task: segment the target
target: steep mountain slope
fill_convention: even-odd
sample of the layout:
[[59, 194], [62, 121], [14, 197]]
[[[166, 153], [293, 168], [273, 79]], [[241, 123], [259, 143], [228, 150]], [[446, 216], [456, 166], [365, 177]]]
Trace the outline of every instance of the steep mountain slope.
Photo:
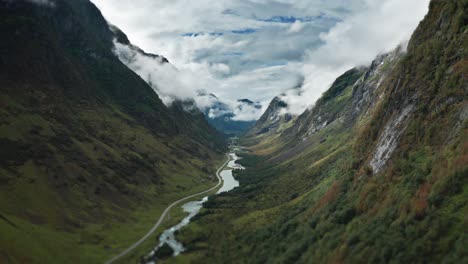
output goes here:
[[[303, 138], [309, 136], [318, 132], [322, 129], [336, 121], [344, 118], [344, 115], [350, 110], [345, 108], [349, 105], [349, 100], [353, 97], [351, 93], [353, 87], [358, 79], [362, 78], [367, 69], [352, 69], [341, 76], [333, 83], [330, 89], [326, 91], [320, 99], [316, 103], [313, 108], [306, 110], [298, 119], [294, 126], [289, 129], [287, 133], [303, 136]], [[374, 64], [380, 63], [379, 61], [375, 61]], [[365, 74], [370, 75], [370, 70]]]
[[[182, 100], [176, 98], [172, 104], [168, 107], [171, 112], [172, 118], [177, 122], [176, 133], [184, 133], [189, 137], [198, 141], [206, 146], [213, 148], [224, 144], [225, 139], [222, 135], [222, 131], [216, 132], [214, 130], [209, 124], [211, 122], [206, 122], [203, 114], [197, 107], [193, 100]], [[120, 29], [113, 25], [109, 25], [114, 35], [114, 41], [116, 45], [121, 45], [120, 50], [117, 52], [114, 48], [114, 51], [121, 61], [131, 69], [140, 74], [139, 68], [141, 67], [139, 60], [143, 58], [151, 62], [155, 65], [163, 67], [167, 66], [172, 68], [176, 71], [175, 67], [171, 65], [165, 57], [159, 55], [148, 53], [130, 42], [125, 34]], [[151, 78], [146, 82], [158, 92], [158, 88], [156, 84], [151, 83]], [[141, 76], [139, 77], [146, 78], [146, 76]]]
[[[467, 65], [468, 29], [468, 3], [463, 0], [432, 0], [428, 14], [415, 32], [405, 54], [400, 50], [378, 57], [365, 73], [354, 70], [343, 75], [312, 109], [307, 111], [288, 129], [261, 139], [259, 143], [248, 148], [252, 151], [243, 154], [242, 164], [248, 168], [235, 174], [241, 183], [240, 187], [229, 194], [210, 200], [195, 223], [183, 231], [179, 238], [191, 247], [192, 252], [182, 256], [180, 261], [189, 260], [193, 263], [213, 262], [274, 263], [463, 263], [468, 261], [466, 247], [468, 236], [466, 232], [468, 208], [468, 128], [468, 69]], [[251, 136], [243, 140], [247, 144], [254, 142]]]
[[[247, 144], [252, 145], [252, 142], [257, 142], [266, 137], [271, 140], [274, 136], [276, 139], [274, 143], [285, 148], [290, 148], [298, 144], [303, 144], [312, 135], [331, 125], [341, 124], [339, 126], [350, 127], [355, 123], [363, 120], [355, 120], [359, 117], [364, 118], [368, 116], [382, 96], [383, 90], [381, 89], [383, 81], [399, 62], [403, 54], [400, 46], [391, 53], [380, 55], [374, 60], [369, 68], [364, 67], [352, 69], [340, 76], [315, 104], [295, 119], [288, 114], [286, 109], [287, 105], [281, 101], [278, 97], [273, 100], [269, 108], [258, 122], [254, 128], [249, 131], [244, 140]], [[264, 128], [263, 132], [271, 132], [266, 135], [262, 135], [261, 128]], [[279, 130], [271, 129], [280, 126], [284, 128]], [[284, 120], [280, 118], [284, 115]]]
[[93, 263], [102, 262], [143, 235], [166, 204], [181, 196], [206, 188], [214, 183], [213, 172], [225, 149], [224, 137], [208, 124], [200, 112], [186, 112], [179, 104], [167, 109], [150, 86], [122, 63], [113, 52], [115, 34], [95, 6], [87, 0], [56, 0], [41, 4], [30, 1], [0, 1], [0, 31], [4, 37], [0, 43], [0, 234], [0, 263]]

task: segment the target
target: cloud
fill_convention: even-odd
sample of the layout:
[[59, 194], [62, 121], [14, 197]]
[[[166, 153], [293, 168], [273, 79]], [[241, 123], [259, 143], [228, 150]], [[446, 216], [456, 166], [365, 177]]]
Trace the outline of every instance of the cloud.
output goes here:
[[[169, 106], [176, 100], [187, 100], [196, 99], [201, 92], [206, 87], [213, 86], [212, 82], [216, 82], [216, 80], [212, 80], [208, 78], [198, 78], [194, 73], [198, 71], [179, 70], [169, 63], [163, 63], [162, 58], [156, 58], [144, 55], [137, 51], [134, 47], [114, 42], [115, 47], [114, 51], [123, 62], [149, 84], [151, 85], [165, 104]], [[196, 104], [201, 108], [207, 107], [210, 101], [201, 100]], [[217, 67], [223, 68], [221, 65]]]
[[[247, 0], [228, 0], [222, 1], [202, 0], [194, 1], [182, 0], [164, 1], [142, 0], [91, 0], [100, 8], [107, 19], [128, 34], [132, 42], [149, 52], [166, 56], [173, 66], [160, 66], [139, 57], [130, 67], [153, 83], [164, 102], [169, 104], [175, 98], [193, 98], [201, 108], [212, 103], [209, 99], [197, 97], [198, 91], [203, 90], [215, 94], [234, 110], [238, 107], [237, 98], [249, 98], [266, 106], [272, 98], [282, 93], [286, 94], [284, 100], [289, 103], [291, 113], [297, 114], [313, 104], [340, 74], [353, 67], [368, 63], [379, 53], [389, 51], [408, 38], [426, 12], [429, 0]], [[260, 117], [261, 111], [246, 109], [235, 113], [242, 119]]]
[[214, 109], [209, 109], [208, 116], [208, 117], [212, 119], [217, 118], [224, 115], [231, 113], [232, 113], [232, 112], [228, 110]]
[[[212, 87], [222, 86], [218, 80], [209, 77], [208, 72], [201, 76], [194, 74], [202, 72], [204, 69], [181, 70], [176, 68], [172, 64], [163, 62], [162, 57], [153, 57], [144, 55], [132, 46], [122, 44], [114, 41], [114, 52], [119, 58], [124, 63], [132, 70], [148, 83], [157, 93], [165, 105], [170, 106], [175, 100], [188, 101], [193, 100], [198, 108], [203, 111], [208, 110], [208, 117], [215, 118], [228, 113], [234, 113], [233, 120], [240, 121], [249, 121], [258, 119], [262, 113], [262, 108], [246, 105], [236, 100], [221, 100], [207, 93], [205, 88]], [[222, 64], [218, 64], [209, 66], [223, 73], [229, 72], [229, 67]], [[220, 103], [224, 104], [225, 109], [210, 109], [215, 105]], [[234, 87], [229, 89], [233, 89], [240, 83], [234, 79], [229, 85]]]
[[263, 105], [262, 108], [257, 108], [251, 105], [240, 104], [233, 110], [234, 116], [232, 119], [235, 121], [250, 121], [257, 120], [260, 118], [260, 114], [266, 109]]
[[291, 26], [288, 31], [290, 33], [297, 33], [301, 31], [304, 27], [304, 24], [299, 20], [298, 20], [294, 22]]
[[324, 44], [315, 49], [308, 50], [302, 69], [305, 79], [304, 86], [298, 91], [288, 91], [284, 99], [290, 106], [290, 113], [299, 114], [312, 105], [333, 82], [337, 77], [352, 67], [367, 65], [379, 54], [391, 51], [404, 42], [405, 44], [420, 21], [428, 11], [429, 0], [394, 0], [376, 1], [366, 0], [361, 9], [326, 32], [319, 35]]
[[[301, 61], [306, 50], [318, 46], [321, 42], [318, 34], [328, 31], [348, 10], [339, 10], [341, 0], [331, 0], [324, 4], [319, 1], [262, 1], [240, 0], [213, 1], [209, 0], [189, 1], [184, 0], [164, 1], [140, 0], [91, 0], [100, 8], [107, 19], [128, 34], [132, 42], [149, 52], [163, 55], [180, 70], [194, 71], [199, 78], [210, 78], [218, 80], [214, 87], [204, 87], [209, 91], [214, 93], [227, 100], [235, 100], [246, 97], [255, 101], [268, 101], [289, 87], [290, 80], [301, 74], [298, 70], [287, 69], [287, 73], [294, 71], [291, 78], [282, 73], [282, 69], [275, 66]], [[309, 20], [314, 16], [314, 22], [303, 22], [301, 34], [290, 34], [291, 22]], [[272, 82], [279, 79], [278, 76], [283, 76], [287, 81]], [[249, 79], [249, 84], [242, 81]]]

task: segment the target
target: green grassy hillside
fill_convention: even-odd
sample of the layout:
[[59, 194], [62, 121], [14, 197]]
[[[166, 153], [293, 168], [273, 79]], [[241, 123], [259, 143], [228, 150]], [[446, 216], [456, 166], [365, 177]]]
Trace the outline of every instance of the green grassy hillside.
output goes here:
[[97, 8], [87, 0], [57, 0], [53, 6], [33, 4], [25, 1], [0, 1], [0, 31], [3, 37], [0, 45], [0, 263], [100, 263], [132, 244], [150, 229], [161, 212], [171, 202], [190, 193], [195, 193], [215, 184], [214, 171], [224, 158], [225, 138], [208, 124], [200, 112], [186, 112], [176, 104], [167, 109], [153, 90], [143, 80], [124, 65], [112, 52], [114, 35]]
[[468, 184], [467, 75], [467, 26], [468, 2], [464, 0], [445, 1], [433, 0], [428, 14], [414, 34], [405, 54], [398, 50], [378, 58], [364, 74], [344, 74], [319, 101], [313, 109], [302, 116], [290, 128], [265, 138], [251, 136], [242, 140], [251, 151], [241, 154], [245, 158], [241, 162], [248, 169], [235, 173], [242, 186], [229, 193], [210, 200], [195, 223], [182, 230], [178, 238], [191, 248], [187, 254], [166, 261], [170, 263], [424, 263], [464, 263], [468, 261], [467, 242]]

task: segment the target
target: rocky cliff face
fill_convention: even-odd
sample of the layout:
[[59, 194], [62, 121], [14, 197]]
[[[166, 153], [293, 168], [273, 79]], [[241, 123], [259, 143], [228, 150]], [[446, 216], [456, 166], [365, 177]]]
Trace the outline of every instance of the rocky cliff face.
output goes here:
[[366, 73], [366, 68], [359, 69], [353, 69], [340, 76], [316, 103], [315, 105], [300, 115], [294, 126], [289, 129], [288, 133], [304, 140], [309, 136], [318, 132], [334, 122], [344, 122], [345, 117], [349, 112], [349, 102], [354, 96], [350, 94], [351, 89], [359, 85], [358, 80], [367, 84], [367, 81], [364, 81], [364, 74], [371, 74], [369, 69]]
[[[404, 154], [425, 146], [441, 150], [452, 144], [455, 137], [460, 137], [464, 133], [459, 124], [464, 122], [461, 117], [466, 110], [466, 100], [468, 93], [466, 58], [466, 48], [468, 39], [466, 29], [466, 21], [461, 14], [466, 11], [467, 6], [460, 1], [445, 2], [436, 0], [431, 2], [431, 11], [415, 32], [409, 44], [407, 54], [382, 84], [383, 93], [381, 102], [377, 101], [368, 129], [362, 135], [359, 142], [366, 146], [366, 150], [371, 154], [368, 161], [376, 174], [381, 171], [383, 164], [392, 157], [404, 159]], [[373, 139], [374, 144], [363, 144], [364, 138], [368, 141]], [[397, 154], [392, 153], [394, 148], [398, 149]], [[427, 133], [422, 131], [432, 131]]]
[[395, 50], [389, 53], [380, 55], [372, 62], [369, 68], [358, 82], [354, 85], [352, 93], [352, 105], [347, 114], [347, 120], [351, 122], [356, 121], [356, 119], [360, 117], [365, 118], [371, 114], [377, 104], [384, 96], [385, 91], [382, 90], [382, 85], [383, 83], [398, 64], [405, 53], [402, 47], [397, 47]]

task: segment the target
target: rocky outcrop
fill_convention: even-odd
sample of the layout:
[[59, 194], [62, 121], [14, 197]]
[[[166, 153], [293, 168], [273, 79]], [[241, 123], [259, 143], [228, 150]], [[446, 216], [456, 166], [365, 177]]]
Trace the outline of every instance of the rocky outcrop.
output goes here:
[[286, 132], [295, 135], [295, 137], [305, 140], [309, 136], [314, 134], [336, 121], [343, 122], [344, 116], [348, 111], [350, 103], [351, 97], [350, 91], [359, 79], [360, 80], [365, 73], [367, 68], [362, 67], [349, 70], [337, 79], [315, 104], [315, 105], [300, 115], [294, 125]]
[[363, 113], [365, 117], [369, 115], [377, 104], [383, 97], [385, 92], [381, 88], [383, 83], [404, 55], [403, 47], [400, 46], [393, 51], [392, 52], [380, 55], [372, 62], [369, 68], [362, 78], [360, 78], [353, 88], [352, 97], [352, 105], [347, 114], [347, 121], [352, 122], [359, 118]]
[[379, 138], [371, 159], [369, 163], [371, 167], [374, 174], [381, 172], [381, 170], [386, 164], [397, 147], [398, 145], [399, 139], [405, 130], [407, 125], [407, 121], [410, 117], [411, 113], [414, 108], [414, 105], [410, 104], [400, 111], [394, 115], [390, 121], [386, 124], [382, 134]]
[[280, 126], [289, 122], [293, 119], [293, 116], [287, 112], [287, 103], [283, 101], [280, 97], [276, 97], [270, 102], [269, 106], [265, 112], [257, 122], [253, 128], [249, 131], [248, 135], [255, 136], [263, 135], [271, 133], [276, 133]]

